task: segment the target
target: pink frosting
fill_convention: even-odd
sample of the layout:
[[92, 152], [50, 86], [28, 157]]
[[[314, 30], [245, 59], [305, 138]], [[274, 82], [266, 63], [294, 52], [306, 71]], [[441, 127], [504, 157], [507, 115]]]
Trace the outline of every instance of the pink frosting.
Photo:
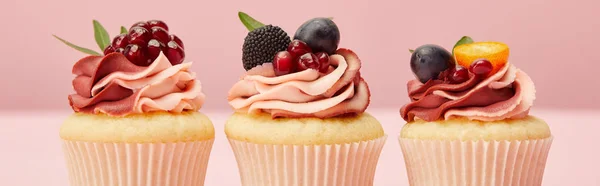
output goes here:
[[486, 79], [481, 80], [473, 76], [466, 82], [459, 84], [448, 84], [439, 80], [431, 80], [423, 84], [417, 80], [413, 80], [408, 83], [408, 91], [411, 102], [403, 107], [400, 112], [403, 118], [407, 121], [413, 121], [416, 119], [422, 119], [428, 121], [433, 121], [441, 119], [466, 118], [473, 120], [489, 121], [500, 120], [511, 118], [520, 118], [526, 116], [535, 98], [535, 88], [533, 83], [529, 76], [509, 63], [504, 66], [500, 71]]
[[330, 61], [334, 68], [330, 68], [328, 73], [322, 74], [312, 69], [280, 76], [275, 76], [272, 63], [267, 63], [249, 70], [240, 81], [235, 84], [229, 92], [228, 100], [230, 105], [238, 112], [245, 112], [250, 113], [265, 112], [269, 113], [274, 117], [316, 117], [323, 118], [349, 114], [363, 113], [369, 103], [370, 95], [367, 83], [360, 77], [359, 70], [361, 65], [360, 60], [353, 52], [347, 49], [340, 49], [334, 55], [330, 56]]
[[113, 53], [106, 56], [89, 56], [78, 61], [73, 68], [73, 74], [78, 76], [72, 81], [76, 94], [69, 95], [70, 104], [74, 111], [94, 114], [103, 113], [114, 116], [120, 116], [135, 113], [158, 111], [180, 112], [188, 110], [198, 110], [203, 104], [205, 97], [201, 90], [201, 83], [195, 79], [195, 74], [189, 71], [192, 63], [184, 63], [173, 66], [165, 56], [161, 53], [153, 63], [147, 67], [136, 66], [119, 53]]

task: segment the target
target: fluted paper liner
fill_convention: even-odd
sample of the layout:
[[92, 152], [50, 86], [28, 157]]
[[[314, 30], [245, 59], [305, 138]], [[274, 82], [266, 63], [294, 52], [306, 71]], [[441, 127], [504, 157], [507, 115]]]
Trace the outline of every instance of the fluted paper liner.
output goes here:
[[73, 141], [63, 140], [63, 146], [66, 159], [70, 182], [72, 186], [203, 186], [206, 173], [207, 165], [214, 139], [204, 141], [172, 143], [104, 143]]
[[409, 180], [411, 186], [524, 186], [537, 186], [541, 185], [546, 162], [552, 141], [552, 137], [544, 139], [534, 140], [510, 141], [454, 141], [432, 140], [399, 139], [404, 156]]
[[237, 161], [243, 186], [369, 186], [373, 185], [373, 179], [379, 157], [387, 135], [377, 139], [366, 141], [345, 144], [325, 145], [271, 145], [250, 143], [229, 139], [231, 145]]

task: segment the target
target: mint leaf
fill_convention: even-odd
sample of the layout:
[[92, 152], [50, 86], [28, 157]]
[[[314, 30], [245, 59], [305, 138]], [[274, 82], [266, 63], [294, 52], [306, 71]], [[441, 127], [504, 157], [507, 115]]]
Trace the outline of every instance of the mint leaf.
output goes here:
[[104, 50], [110, 43], [110, 40], [109, 35], [102, 25], [96, 20], [93, 20], [94, 32], [95, 39], [97, 43], [100, 48], [100, 50]]
[[123, 26], [121, 26], [121, 30], [120, 33], [123, 34], [127, 34], [128, 32], [127, 28]]
[[102, 55], [97, 52], [86, 48], [80, 47], [69, 42], [55, 35], [53, 35], [54, 37], [62, 42], [67, 45], [81, 52], [88, 54], [97, 56], [101, 56]]
[[472, 38], [468, 36], [463, 36], [454, 46], [452, 50], [452, 55], [454, 55], [454, 48], [455, 48], [460, 45], [473, 43], [474, 42]]
[[253, 31], [253, 30], [264, 26], [264, 24], [256, 20], [247, 14], [243, 12], [239, 11], [238, 14], [240, 20], [249, 31]]
[[413, 49], [408, 49], [410, 53], [414, 53], [415, 50]]

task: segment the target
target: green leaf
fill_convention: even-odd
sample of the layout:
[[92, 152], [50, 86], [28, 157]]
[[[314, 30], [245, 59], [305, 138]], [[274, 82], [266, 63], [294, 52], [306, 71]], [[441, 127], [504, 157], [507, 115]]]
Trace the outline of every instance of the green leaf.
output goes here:
[[109, 35], [105, 29], [97, 20], [93, 20], [94, 32], [95, 39], [97, 43], [100, 48], [100, 50], [103, 50], [110, 44], [110, 40]]
[[414, 49], [408, 49], [410, 53], [414, 53]]
[[126, 27], [122, 26], [121, 27], [121, 31], [120, 32], [121, 34], [125, 34], [129, 32], [128, 31]]
[[256, 20], [247, 14], [243, 12], [238, 12], [238, 15], [240, 20], [249, 31], [253, 31], [253, 30], [264, 26], [264, 24]]
[[62, 42], [67, 45], [81, 52], [88, 54], [97, 56], [101, 56], [101, 54], [97, 52], [90, 49], [85, 48], [81, 47], [80, 47], [69, 42], [55, 35], [53, 35], [54, 37]]
[[474, 42], [472, 38], [468, 36], [463, 36], [454, 46], [452, 50], [452, 55], [454, 55], [454, 48], [455, 48], [460, 45], [473, 43]]

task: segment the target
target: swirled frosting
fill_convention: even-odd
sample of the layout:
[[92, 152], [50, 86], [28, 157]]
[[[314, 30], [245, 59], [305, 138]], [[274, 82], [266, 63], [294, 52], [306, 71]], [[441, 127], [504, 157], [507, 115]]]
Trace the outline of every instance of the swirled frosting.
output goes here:
[[112, 53], [105, 56], [90, 56], [80, 59], [73, 67], [72, 73], [76, 75], [73, 84], [76, 94], [69, 95], [68, 99], [73, 110], [77, 112], [96, 114], [103, 113], [113, 116], [121, 116], [130, 114], [157, 111], [180, 112], [188, 110], [198, 110], [202, 106], [205, 97], [201, 90], [201, 83], [195, 79], [195, 73], [188, 71], [192, 64], [191, 62], [174, 65], [161, 53], [150, 66], [144, 67], [135, 65], [121, 54], [117, 53]]
[[361, 61], [350, 49], [338, 49], [335, 54], [330, 56], [331, 66], [328, 73], [322, 74], [312, 69], [280, 76], [275, 75], [272, 63], [266, 63], [249, 70], [231, 89], [228, 96], [229, 104], [238, 112], [245, 112], [250, 113], [265, 112], [269, 113], [274, 117], [313, 117], [324, 118], [350, 114], [363, 113], [370, 101], [370, 92], [367, 84], [360, 76]]
[[424, 84], [416, 80], [409, 81], [407, 89], [411, 102], [400, 109], [400, 112], [405, 121], [411, 122], [417, 119], [422, 119], [427, 121], [431, 121], [461, 117], [467, 118], [473, 120], [490, 121], [514, 118], [521, 118], [528, 115], [529, 110], [532, 105], [535, 98], [535, 90], [533, 82], [528, 75], [511, 64], [507, 63], [496, 73], [485, 79], [477, 78], [472, 74], [469, 80], [460, 84], [449, 84], [439, 80], [430, 80]]

